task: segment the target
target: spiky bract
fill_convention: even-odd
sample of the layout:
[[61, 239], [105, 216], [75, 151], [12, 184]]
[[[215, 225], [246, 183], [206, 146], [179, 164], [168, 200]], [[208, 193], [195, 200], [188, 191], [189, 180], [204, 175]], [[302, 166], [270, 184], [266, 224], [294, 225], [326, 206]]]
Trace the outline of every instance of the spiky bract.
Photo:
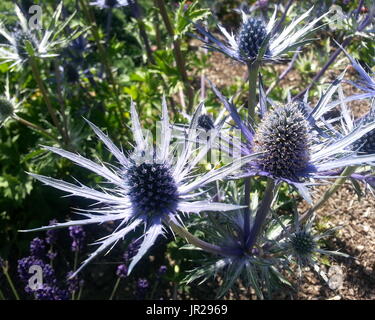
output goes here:
[[[364, 135], [354, 143], [353, 144], [353, 149], [359, 151], [360, 153], [373, 154], [375, 153], [375, 129]], [[361, 125], [365, 125], [367, 124], [374, 123], [375, 119], [375, 110], [373, 110], [367, 114], [360, 122]]]

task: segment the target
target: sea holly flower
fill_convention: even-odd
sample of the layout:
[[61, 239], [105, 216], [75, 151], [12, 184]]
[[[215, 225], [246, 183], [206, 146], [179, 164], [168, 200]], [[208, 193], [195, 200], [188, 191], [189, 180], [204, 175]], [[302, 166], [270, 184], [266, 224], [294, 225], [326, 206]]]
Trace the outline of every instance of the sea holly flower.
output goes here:
[[[222, 283], [217, 294], [221, 298], [240, 279], [245, 287], [252, 287], [260, 299], [271, 298], [274, 291], [282, 286], [293, 287], [287, 277], [291, 270], [290, 266], [297, 264], [299, 271], [304, 267], [309, 266], [313, 267], [324, 279], [328, 280], [320, 269], [318, 256], [323, 255], [349, 257], [344, 253], [322, 249], [320, 240], [332, 235], [339, 227], [330, 229], [320, 234], [315, 233], [313, 226], [315, 219], [314, 215], [303, 225], [297, 220], [300, 216], [296, 210], [294, 220], [292, 215], [279, 215], [275, 211], [278, 197], [276, 193], [271, 205], [267, 210], [267, 217], [261, 231], [257, 236], [255, 246], [249, 247], [244, 240], [245, 228], [244, 211], [240, 210], [235, 213], [223, 214], [218, 217], [202, 222], [201, 229], [206, 228], [211, 231], [214, 226], [215, 232], [209, 232], [210, 242], [220, 245], [224, 249], [220, 255], [207, 257], [203, 263], [188, 274], [184, 281], [188, 283], [198, 280], [202, 283], [211, 277], [220, 276]], [[253, 230], [256, 218], [262, 206], [257, 192], [253, 192], [251, 196], [249, 211], [250, 215], [248, 230]], [[245, 194], [234, 183], [225, 191], [228, 196]], [[234, 202], [243, 201], [239, 196]]]
[[66, 25], [70, 23], [75, 14], [74, 12], [65, 22], [60, 22], [59, 20], [62, 10], [63, 3], [61, 0], [54, 13], [50, 22], [45, 29], [30, 29], [29, 25], [26, 18], [19, 7], [15, 4], [15, 12], [18, 18], [19, 29], [12, 32], [9, 32], [2, 22], [0, 25], [0, 34], [5, 38], [8, 43], [4, 44], [0, 44], [0, 59], [1, 63], [12, 62], [10, 68], [20, 65], [25, 62], [31, 57], [46, 58], [58, 56], [58, 49], [65, 47], [69, 42], [79, 36], [84, 30], [80, 31], [76, 28], [72, 29], [69, 34], [69, 36], [64, 36], [62, 33]]
[[[290, 228], [288, 232], [285, 232], [285, 230], [288, 230], [287, 226], [282, 226], [284, 233], [283, 237], [277, 241], [273, 241], [273, 246], [278, 247], [283, 251], [286, 258], [290, 263], [296, 262], [299, 269], [299, 275], [302, 276], [302, 268], [309, 266], [313, 268], [322, 278], [328, 281], [327, 277], [324, 272], [320, 269], [318, 264], [319, 260], [319, 255], [350, 257], [346, 254], [338, 251], [330, 251], [321, 248], [320, 240], [321, 240], [330, 236], [336, 231], [342, 227], [340, 226], [329, 229], [322, 233], [315, 233], [313, 228], [316, 216], [312, 215], [306, 223], [302, 225], [299, 220], [299, 215], [295, 211], [293, 228]], [[271, 247], [270, 250], [274, 250]]]
[[10, 118], [14, 115], [14, 105], [11, 100], [8, 99], [4, 97], [0, 97], [0, 124], [1, 126]]
[[196, 29], [205, 37], [200, 39], [205, 43], [205, 47], [211, 50], [218, 51], [237, 61], [244, 63], [250, 63], [255, 60], [267, 62], [281, 60], [285, 54], [292, 51], [310, 41], [308, 38], [310, 34], [321, 27], [314, 27], [319, 21], [323, 19], [328, 13], [308, 23], [298, 30], [298, 25], [310, 15], [312, 8], [290, 23], [282, 32], [278, 33], [275, 29], [277, 27], [276, 18], [277, 9], [275, 8], [273, 15], [267, 23], [261, 18], [251, 17], [241, 10], [242, 20], [242, 24], [237, 34], [228, 32], [223, 26], [219, 25], [218, 26], [226, 41], [222, 42], [211, 33], [205, 29], [202, 25], [196, 24]]
[[104, 9], [119, 8], [127, 6], [130, 4], [131, 0], [95, 0], [97, 1], [90, 2], [90, 5], [99, 7], [100, 9]]
[[22, 102], [17, 100], [16, 96], [11, 96], [10, 90], [9, 87], [9, 77], [7, 76], [3, 95], [0, 95], [0, 128], [10, 119], [15, 116], [18, 111], [20, 110]]
[[[375, 154], [375, 129], [374, 129], [363, 136], [354, 143], [353, 142], [352, 148], [362, 154]], [[357, 121], [356, 126], [357, 127], [362, 125], [362, 126], [373, 123], [375, 122], [375, 108], [372, 108], [368, 113]]]
[[[345, 102], [349, 101], [357, 100], [350, 96], [346, 98], [342, 89], [340, 87], [339, 94], [340, 98], [336, 104], [340, 103], [340, 109], [342, 117], [340, 119], [340, 125], [338, 125], [341, 130], [336, 134], [341, 135], [347, 135], [360, 127], [375, 123], [375, 98], [371, 100], [370, 110], [361, 117], [356, 120]], [[355, 172], [350, 175], [350, 181], [352, 182], [355, 189], [358, 194], [362, 194], [358, 182], [363, 183], [372, 193], [375, 188], [374, 167], [368, 167], [356, 168]], [[358, 152], [358, 154], [371, 156], [375, 154], [375, 128], [365, 134], [351, 145], [352, 150]], [[362, 97], [362, 93], [358, 95]]]
[[198, 107], [190, 125], [189, 135], [181, 152], [175, 157], [175, 149], [171, 141], [172, 137], [166, 103], [164, 98], [162, 105], [161, 140], [156, 147], [147, 138], [142, 131], [134, 103], [131, 103], [132, 128], [136, 144], [132, 153], [125, 154], [117, 148], [109, 138], [97, 127], [88, 121], [89, 125], [118, 161], [117, 167], [96, 163], [79, 155], [53, 147], [45, 147], [50, 151], [71, 160], [77, 164], [96, 173], [108, 181], [114, 188], [104, 188], [100, 191], [83, 185], [79, 185], [35, 174], [30, 174], [42, 182], [75, 196], [79, 196], [96, 201], [99, 207], [88, 211], [78, 211], [87, 218], [43, 227], [27, 231], [47, 230], [64, 227], [79, 226], [96, 223], [100, 224], [111, 221], [118, 221], [119, 224], [115, 231], [97, 242], [99, 246], [84, 262], [78, 269], [75, 274], [101, 253], [110, 249], [137, 227], [143, 226], [145, 231], [142, 237], [142, 242], [139, 249], [129, 265], [129, 273], [155, 242], [158, 237], [164, 233], [171, 223], [182, 227], [182, 214], [197, 213], [204, 211], [227, 211], [239, 209], [241, 206], [223, 203], [217, 203], [202, 199], [204, 192], [201, 188], [214, 181], [225, 178], [255, 156], [236, 159], [231, 163], [222, 167], [203, 174], [197, 174], [195, 170], [196, 166], [208, 150], [207, 146], [202, 145], [200, 151], [196, 153], [194, 139], [196, 135], [198, 118], [201, 112], [202, 104]]
[[347, 82], [361, 90], [364, 93], [356, 94], [352, 95], [344, 99], [340, 99], [331, 103], [330, 106], [332, 107], [344, 103], [352, 101], [375, 97], [375, 74], [371, 70], [368, 74], [365, 70], [356, 59], [355, 59], [340, 45], [336, 41], [336, 43], [346, 55], [350, 61], [353, 67], [357, 71], [359, 78], [357, 81], [345, 80]]
[[[277, 285], [283, 283], [291, 286], [281, 273], [278, 271], [278, 267], [283, 264], [283, 257], [267, 249], [264, 245], [271, 235], [270, 231], [274, 224], [269, 215], [264, 227], [257, 238], [256, 245], [251, 248], [247, 245], [244, 235], [246, 231], [245, 230], [244, 210], [240, 210], [234, 213], [221, 215], [216, 219], [211, 219], [206, 222], [202, 222], [201, 228], [207, 227], [209, 231], [214, 228], [215, 232], [210, 231], [209, 234], [212, 237], [211, 242], [219, 245], [223, 248], [222, 254], [205, 258], [205, 261], [198, 267], [190, 271], [184, 281], [188, 283], [198, 280], [202, 283], [210, 278], [220, 275], [222, 283], [217, 293], [218, 298], [224, 296], [233, 286], [236, 281], [240, 278], [245, 287], [251, 287], [255, 289], [257, 296], [261, 299], [265, 298], [264, 294], [266, 290], [269, 298]], [[259, 207], [258, 193], [253, 193], [250, 205], [250, 216], [248, 229], [252, 231]], [[233, 194], [237, 201], [243, 200], [237, 195], [244, 195], [244, 189], [239, 189], [234, 183], [229, 188], [227, 194]], [[272, 282], [273, 286], [265, 288], [265, 284], [270, 285]]]
[[314, 108], [310, 108], [306, 101], [297, 101], [274, 107], [267, 111], [261, 111], [266, 109], [266, 99], [261, 90], [260, 107], [262, 119], [257, 128], [253, 128], [242, 121], [233, 103], [224, 97], [214, 85], [211, 85], [215, 93], [230, 113], [236, 124], [241, 130], [246, 142], [235, 146], [240, 148], [242, 154], [248, 155], [257, 152], [262, 154], [242, 168], [244, 172], [236, 177], [261, 176], [267, 176], [273, 179], [278, 183], [286, 182], [294, 186], [308, 202], [312, 202], [307, 186], [311, 184], [311, 180], [330, 178], [335, 178], [338, 169], [350, 166], [372, 165], [375, 160], [375, 154], [363, 155], [357, 150], [353, 150], [353, 146], [368, 133], [375, 129], [375, 122], [363, 123], [347, 134], [340, 134], [333, 126], [326, 122], [322, 116], [332, 108], [328, 103], [339, 86], [343, 76], [342, 74], [322, 95]]

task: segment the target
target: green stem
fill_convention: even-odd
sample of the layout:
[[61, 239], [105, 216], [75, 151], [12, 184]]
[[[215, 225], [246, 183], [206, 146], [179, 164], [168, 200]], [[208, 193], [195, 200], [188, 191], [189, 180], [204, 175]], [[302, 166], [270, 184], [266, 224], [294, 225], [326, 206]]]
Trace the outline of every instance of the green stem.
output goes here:
[[151, 48], [149, 39], [146, 31], [145, 24], [142, 19], [142, 17], [140, 13], [141, 9], [140, 8], [137, 0], [134, 0], [133, 3], [134, 9], [138, 26], [140, 35], [144, 43], [146, 51], [148, 62], [148, 63], [153, 64], [155, 64], [155, 62]]
[[118, 277], [114, 286], [111, 294], [109, 298], [109, 300], [113, 300], [114, 297], [120, 283], [121, 279], [122, 278]]
[[267, 178], [267, 186], [264, 195], [263, 199], [257, 211], [253, 226], [249, 237], [247, 241], [246, 246], [251, 250], [255, 244], [259, 234], [261, 231], [267, 216], [270, 211], [271, 205], [274, 197], [275, 191], [275, 181], [271, 178]]
[[16, 300], [20, 300], [20, 298], [14, 285], [12, 281], [6, 268], [3, 268], [3, 272], [14, 295], [16, 299]]
[[231, 252], [227, 251], [223, 248], [213, 244], [204, 241], [196, 237], [184, 228], [175, 224], [173, 221], [169, 220], [167, 223], [175, 233], [182, 237], [186, 239], [186, 241], [195, 246], [200, 248], [205, 251], [210, 253], [222, 255], [232, 255], [233, 251]]
[[188, 99], [188, 108], [187, 112], [190, 112], [192, 110], [194, 102], [194, 93], [190, 83], [186, 69], [186, 63], [183, 55], [181, 50], [181, 46], [180, 39], [176, 38], [173, 27], [168, 15], [164, 0], [154, 0], [155, 4], [158, 8], [169, 35], [173, 41], [173, 51], [176, 63], [177, 68], [182, 81], [184, 84], [186, 92]]
[[29, 121], [22, 118], [17, 115], [13, 115], [12, 118], [17, 121], [39, 132], [43, 135], [57, 142], [59, 142], [59, 140], [54, 136], [46, 131], [42, 128], [35, 124], [30, 122]]
[[248, 114], [250, 123], [253, 125], [255, 120], [255, 109], [257, 104], [256, 91], [257, 86], [258, 72], [260, 65], [261, 64], [257, 61], [252, 62], [254, 63], [248, 63], [248, 74], [249, 78], [248, 83], [249, 83], [248, 102]]
[[60, 133], [62, 137], [65, 144], [67, 145], [67, 143], [65, 133], [58, 119], [57, 114], [55, 110], [52, 105], [47, 88], [45, 86], [42, 80], [40, 72], [36, 62], [35, 58], [31, 57], [30, 62], [33, 74], [36, 81], [41, 92], [49, 113], [51, 117], [54, 124]]
[[82, 293], [83, 289], [83, 286], [80, 286], [79, 292], [78, 295], [77, 300], [80, 300], [81, 298]]
[[0, 288], [0, 300], [6, 300], [4, 295], [2, 291], [1, 290]]
[[[339, 177], [335, 181], [332, 185], [324, 194], [315, 204], [315, 205], [299, 217], [298, 222], [298, 223], [302, 223], [306, 221], [309, 217], [311, 217], [313, 213], [324, 205], [327, 201], [342, 185], [351, 174], [354, 173], [357, 167], [355, 166], [353, 167], [346, 167]], [[287, 229], [278, 236], [276, 240], [278, 240], [282, 238], [286, 233], [291, 232], [292, 227], [288, 227]]]
[[[79, 251], [77, 251], [79, 250], [75, 251], [74, 258], [74, 263], [73, 270], [75, 271], [77, 269], [78, 261], [78, 255]], [[75, 300], [75, 290], [73, 290], [72, 295], [72, 300]]]
[[[248, 63], [248, 82], [249, 86], [248, 97], [248, 121], [253, 127], [255, 119], [255, 108], [257, 104], [256, 93], [258, 74], [260, 64], [256, 61], [252, 63]], [[250, 235], [250, 195], [251, 177], [245, 179], [245, 186], [244, 195], [245, 199], [244, 203], [246, 207], [244, 214], [244, 240], [246, 244]]]
[[300, 217], [300, 222], [306, 221], [315, 211], [322, 207], [333, 194], [344, 184], [348, 176], [349, 176], [354, 173], [357, 168], [357, 166], [352, 166], [354, 167], [346, 167], [339, 177], [335, 181], [332, 185], [324, 194], [314, 205], [312, 208], [311, 208], [305, 213]]
[[81, 300], [82, 293], [83, 289], [83, 286], [80, 286], [79, 288], [77, 300]]
[[85, 0], [79, 0], [82, 9], [86, 17], [90, 24], [91, 28], [90, 27], [91, 32], [99, 51], [99, 55], [101, 59], [107, 75], [113, 88], [113, 92], [117, 107], [115, 110], [115, 114], [120, 126], [121, 124], [121, 104], [119, 98], [120, 93], [120, 89], [116, 82], [111, 69], [107, 52], [104, 48], [101, 42], [96, 22], [94, 17], [89, 6], [87, 6]]
[[70, 139], [69, 134], [67, 117], [65, 111], [65, 103], [64, 99], [62, 95], [63, 91], [62, 84], [62, 76], [60, 70], [60, 65], [57, 57], [54, 61], [55, 72], [57, 88], [57, 97], [60, 107], [60, 111], [63, 121], [64, 130], [66, 137], [67, 142], [69, 145], [67, 146], [70, 146]]

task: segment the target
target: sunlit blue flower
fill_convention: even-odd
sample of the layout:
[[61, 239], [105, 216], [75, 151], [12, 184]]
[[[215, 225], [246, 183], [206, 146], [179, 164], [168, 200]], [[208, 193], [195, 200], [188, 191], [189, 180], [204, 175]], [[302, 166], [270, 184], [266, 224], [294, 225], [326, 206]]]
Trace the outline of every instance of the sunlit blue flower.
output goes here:
[[9, 85], [9, 78], [7, 75], [6, 79], [4, 91], [4, 95], [0, 96], [0, 127], [1, 127], [10, 119], [16, 117], [16, 113], [21, 109], [21, 106], [23, 101], [17, 101], [17, 97], [13, 95], [11, 95]]
[[63, 2], [61, 1], [54, 12], [51, 22], [46, 29], [30, 29], [27, 19], [24, 15], [19, 7], [15, 4], [15, 12], [17, 16], [20, 29], [12, 32], [9, 32], [5, 26], [0, 21], [0, 34], [5, 38], [8, 43], [4, 44], [0, 44], [0, 59], [1, 63], [12, 62], [11, 68], [21, 64], [28, 60], [29, 57], [45, 58], [58, 56], [57, 49], [64, 47], [72, 40], [80, 34], [77, 28], [72, 29], [68, 36], [64, 36], [62, 33], [66, 25], [73, 18], [74, 14], [72, 15], [64, 22], [59, 21], [60, 15], [61, 15]]
[[113, 187], [104, 187], [101, 191], [82, 185], [73, 184], [60, 180], [34, 174], [32, 176], [44, 183], [67, 192], [72, 195], [79, 196], [96, 201], [100, 208], [82, 211], [78, 214], [84, 215], [87, 219], [59, 223], [53, 226], [47, 226], [27, 231], [44, 230], [97, 223], [100, 224], [111, 221], [118, 221], [119, 225], [114, 232], [98, 241], [99, 246], [96, 250], [80, 267], [76, 272], [77, 273], [93, 259], [105, 250], [109, 250], [119, 241], [136, 228], [140, 226], [144, 227], [143, 241], [139, 249], [129, 265], [129, 273], [154, 243], [158, 236], [163, 234], [170, 221], [182, 227], [181, 215], [178, 213], [198, 213], [202, 211], [225, 211], [239, 209], [238, 205], [216, 203], [202, 199], [203, 192], [201, 188], [213, 181], [223, 178], [241, 167], [246, 161], [250, 161], [253, 156], [236, 159], [231, 163], [218, 169], [212, 170], [204, 174], [198, 174], [195, 170], [196, 166], [205, 155], [209, 148], [203, 144], [198, 153], [195, 147], [195, 141], [198, 121], [202, 107], [202, 103], [198, 108], [191, 122], [188, 136], [181, 152], [175, 157], [175, 148], [171, 142], [172, 132], [169, 120], [166, 103], [164, 98], [162, 108], [161, 141], [156, 146], [143, 134], [135, 107], [132, 102], [131, 106], [132, 128], [136, 144], [132, 153], [126, 155], [116, 147], [108, 137], [93, 124], [89, 122], [90, 126], [119, 162], [118, 167], [99, 164], [73, 153], [52, 147], [45, 147], [49, 150], [71, 160], [79, 165], [96, 173], [108, 181]]
[[318, 266], [319, 261], [318, 256], [321, 255], [349, 257], [347, 254], [337, 251], [330, 251], [321, 248], [320, 240], [330, 236], [341, 227], [331, 228], [322, 233], [316, 233], [313, 228], [316, 218], [313, 214], [303, 226], [299, 221], [299, 217], [297, 212], [295, 212], [294, 223], [286, 234], [284, 230], [288, 230], [286, 226], [282, 225], [284, 232], [283, 237], [277, 241], [273, 242], [274, 249], [279, 246], [286, 258], [290, 262], [296, 262], [299, 269], [299, 275], [302, 276], [302, 268], [308, 266], [313, 267], [326, 281], [327, 278], [324, 272]]
[[345, 81], [353, 85], [359, 89], [363, 91], [363, 93], [357, 94], [352, 95], [344, 99], [341, 99], [335, 102], [332, 102], [331, 105], [336, 105], [340, 103], [344, 103], [352, 101], [359, 100], [367, 98], [375, 97], [375, 73], [367, 73], [357, 60], [352, 57], [342, 46], [336, 43], [346, 55], [350, 61], [355, 70], [357, 71], [360, 79], [356, 81], [346, 80]]
[[226, 39], [225, 44], [221, 41], [203, 27], [202, 25], [196, 24], [197, 30], [205, 37], [200, 39], [205, 43], [205, 47], [209, 49], [221, 52], [233, 59], [243, 63], [248, 63], [256, 59], [264, 61], [276, 61], [282, 59], [284, 55], [309, 41], [307, 37], [320, 27], [314, 27], [326, 14], [310, 22], [298, 30], [297, 26], [310, 15], [312, 8], [293, 21], [281, 32], [275, 34], [277, 8], [274, 12], [267, 24], [262, 18], [249, 17], [245, 12], [241, 11], [242, 17], [242, 24], [237, 34], [230, 33], [223, 27], [218, 25], [219, 29]]
[[[209, 240], [222, 248], [222, 254], [215, 256], [207, 257], [204, 262], [190, 272], [185, 280], [188, 283], [197, 280], [201, 283], [212, 277], [221, 276], [222, 283], [216, 296], [221, 297], [226, 294], [228, 290], [232, 288], [233, 284], [240, 279], [245, 287], [251, 287], [255, 289], [257, 296], [262, 300], [265, 296], [265, 284], [270, 282], [273, 278], [274, 287], [268, 287], [267, 296], [272, 296], [272, 290], [278, 284], [275, 280], [283, 281], [283, 277], [277, 269], [282, 262], [283, 257], [263, 248], [265, 242], [270, 234], [268, 222], [261, 233], [257, 238], [256, 245], [251, 248], [247, 246], [244, 235], [245, 229], [244, 210], [240, 210], [234, 213], [223, 214], [214, 219], [207, 220], [207, 223], [202, 222], [201, 229], [206, 227], [210, 230], [209, 235], [213, 238]], [[253, 196], [250, 206], [249, 230], [252, 230], [259, 207], [257, 194]], [[242, 196], [244, 192], [234, 185], [233, 190], [229, 191], [228, 194], [234, 193], [239, 202], [243, 201]]]
[[[370, 92], [363, 94], [357, 94], [353, 96], [345, 97], [343, 90], [338, 91], [340, 95], [339, 101], [330, 105], [335, 105], [340, 104], [341, 117], [338, 131], [337, 134], [342, 136], [347, 135], [361, 127], [375, 123], [375, 99], [373, 98], [370, 106], [370, 110], [361, 117], [357, 119], [355, 119], [353, 114], [345, 102], [359, 100], [365, 95], [371, 95], [375, 94]], [[374, 175], [375, 169], [373, 165], [372, 167], [356, 168], [356, 171], [350, 177], [357, 192], [363, 193], [358, 189], [358, 185], [354, 181], [364, 183], [365, 187], [371, 191], [375, 190], [375, 184]], [[365, 134], [351, 145], [351, 149], [362, 155], [375, 155], [375, 128]], [[339, 175], [341, 172], [338, 172]]]
[[[353, 146], [369, 133], [375, 129], [375, 122], [362, 123], [346, 134], [341, 134], [321, 117], [331, 108], [328, 103], [340, 84], [343, 75], [341, 75], [323, 94], [314, 108], [310, 108], [306, 101], [290, 102], [281, 106], [275, 106], [262, 114], [262, 120], [257, 128], [253, 128], [242, 121], [235, 106], [222, 95], [214, 85], [213, 90], [228, 110], [247, 141], [236, 146], [241, 149], [241, 153], [247, 155], [257, 152], [262, 154], [244, 168], [244, 172], [241, 177], [258, 175], [271, 177], [278, 183], [283, 181], [295, 186], [306, 200], [311, 203], [311, 198], [307, 187], [312, 179], [334, 178], [338, 168], [343, 168], [347, 166], [361, 165], [375, 163], [375, 154], [363, 155], [358, 150], [354, 150]], [[260, 111], [266, 109], [265, 103], [266, 99], [261, 93]]]
[[96, 6], [100, 8], [101, 9], [113, 8], [117, 8], [124, 7], [129, 5], [130, 1], [126, 0], [95, 0], [97, 1], [90, 2], [90, 5]]

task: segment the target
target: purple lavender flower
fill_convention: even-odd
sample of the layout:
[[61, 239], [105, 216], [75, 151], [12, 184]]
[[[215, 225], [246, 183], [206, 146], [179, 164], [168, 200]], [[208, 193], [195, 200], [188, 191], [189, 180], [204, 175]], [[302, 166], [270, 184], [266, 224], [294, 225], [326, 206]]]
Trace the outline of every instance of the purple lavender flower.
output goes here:
[[69, 299], [69, 295], [67, 290], [63, 290], [59, 288], [56, 286], [43, 285], [42, 288], [39, 289], [34, 292], [36, 301], [37, 300], [67, 300]]
[[72, 250], [73, 252], [77, 252], [82, 249], [83, 243], [85, 239], [86, 235], [86, 234], [82, 227], [80, 226], [72, 226], [70, 227], [69, 228], [69, 234], [73, 241], [72, 242]]
[[267, 8], [267, 7], [269, 3], [269, 1], [267, 0], [259, 0], [254, 4], [257, 6], [262, 9]]
[[[55, 230], [51, 229], [46, 232], [46, 239], [45, 239], [48, 244], [52, 245], [56, 243], [57, 239], [57, 230]], [[57, 223], [57, 221], [58, 220], [54, 219], [49, 222], [49, 225], [53, 225]]]
[[[32, 275], [29, 271], [31, 266], [40, 266], [42, 269], [43, 279], [43, 283], [52, 285], [56, 283], [55, 273], [51, 265], [47, 264], [40, 259], [33, 256], [28, 256], [18, 260], [18, 264], [17, 269], [19, 277], [24, 284], [28, 284], [29, 280]], [[24, 290], [29, 293], [32, 292], [31, 288], [27, 285]]]
[[37, 237], [38, 238], [34, 238], [30, 243], [30, 252], [31, 256], [34, 256], [38, 258], [43, 259], [46, 255], [46, 249], [45, 242], [44, 240]]
[[167, 266], [164, 265], [160, 266], [160, 267], [158, 271], [158, 273], [160, 276], [165, 274], [167, 271]]
[[144, 299], [146, 294], [149, 287], [149, 282], [146, 280], [148, 279], [140, 278], [137, 282], [137, 290], [136, 295], [138, 299], [142, 300]]
[[57, 254], [57, 252], [50, 251], [47, 253], [47, 257], [51, 260], [54, 260], [56, 258]]
[[136, 255], [139, 249], [141, 243], [140, 242], [138, 238], [137, 240], [135, 240], [131, 241], [128, 247], [123, 256], [124, 261], [127, 263], [129, 263], [132, 258]]
[[84, 281], [77, 276], [77, 275], [73, 277], [72, 276], [74, 273], [74, 271], [70, 271], [67, 275], [67, 280], [66, 282], [68, 286], [68, 291], [71, 293], [77, 291], [83, 286], [84, 282]]
[[116, 271], [116, 275], [121, 278], [125, 278], [127, 276], [128, 270], [127, 266], [124, 264], [122, 264], [118, 266]]

